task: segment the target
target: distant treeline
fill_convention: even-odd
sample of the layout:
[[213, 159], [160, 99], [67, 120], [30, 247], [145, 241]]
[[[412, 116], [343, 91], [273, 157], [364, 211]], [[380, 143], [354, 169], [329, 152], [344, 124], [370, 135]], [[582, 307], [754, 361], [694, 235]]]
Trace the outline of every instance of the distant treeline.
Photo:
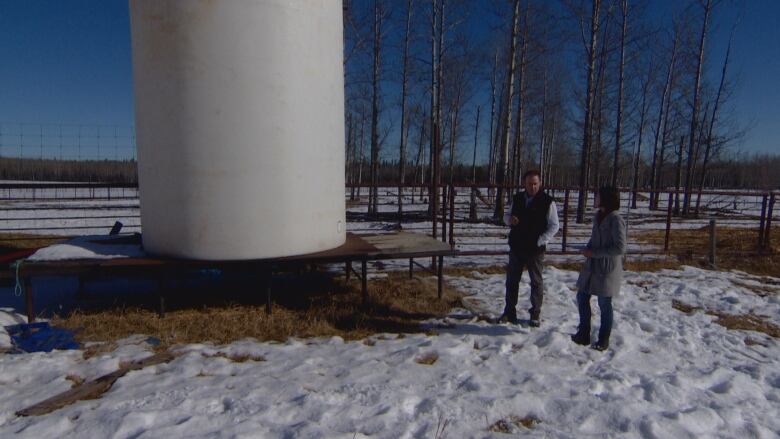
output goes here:
[[[780, 155], [756, 155], [734, 154], [729, 157], [713, 161], [705, 179], [704, 187], [716, 189], [739, 189], [780, 190]], [[557, 157], [547, 170], [547, 174], [542, 177], [546, 186], [566, 187], [574, 187], [578, 185], [578, 166], [569, 156]], [[443, 171], [442, 184], [469, 185], [473, 180], [478, 184], [487, 184], [489, 180], [489, 170], [486, 164], [474, 166], [457, 163], [453, 166], [452, 176], [448, 170]], [[378, 169], [379, 185], [394, 185], [400, 181], [398, 160], [382, 160]], [[405, 184], [429, 184], [429, 167], [426, 163], [422, 167], [410, 162], [405, 167]], [[682, 184], [676, 180], [678, 168], [671, 166], [663, 168], [659, 174], [659, 186], [663, 188], [673, 188]], [[643, 160], [639, 164], [638, 190], [649, 190], [651, 186], [651, 164]], [[354, 177], [352, 181], [356, 184], [368, 184], [368, 163], [363, 163], [362, 168], [358, 162], [352, 170]], [[633, 180], [633, 168], [624, 168], [619, 172], [617, 182], [620, 187], [630, 187]], [[599, 180], [598, 184], [602, 185], [610, 183], [606, 175]]]
[[69, 182], [93, 182], [114, 183], [137, 184], [137, 161], [118, 161], [108, 160], [94, 161], [72, 160], [32, 159], [6, 158], [0, 157], [0, 180], [46, 181]]
[[[0, 180], [48, 181], [69, 182], [91, 182], [137, 184], [137, 161], [90, 161], [0, 158]], [[725, 189], [780, 189], [780, 155], [758, 155], [714, 161], [706, 178], [705, 187]], [[442, 184], [469, 185], [475, 180], [478, 184], [488, 183], [488, 165], [476, 165], [454, 164], [452, 177], [447, 171], [442, 176]], [[577, 186], [577, 165], [560, 159], [544, 178], [546, 186]], [[379, 185], [395, 185], [399, 182], [398, 161], [381, 161], [378, 171]], [[423, 169], [410, 162], [406, 167], [405, 184], [429, 184], [427, 165]], [[640, 169], [639, 190], [650, 188], [649, 164], [641, 162]], [[675, 170], [671, 167], [663, 173], [661, 180], [663, 187], [675, 187]], [[363, 164], [362, 173], [358, 166], [353, 171], [358, 178], [353, 179], [355, 184], [367, 184], [367, 164]], [[620, 174], [619, 185], [627, 187], [632, 180], [631, 169], [626, 169]], [[420, 175], [424, 169], [426, 175]]]

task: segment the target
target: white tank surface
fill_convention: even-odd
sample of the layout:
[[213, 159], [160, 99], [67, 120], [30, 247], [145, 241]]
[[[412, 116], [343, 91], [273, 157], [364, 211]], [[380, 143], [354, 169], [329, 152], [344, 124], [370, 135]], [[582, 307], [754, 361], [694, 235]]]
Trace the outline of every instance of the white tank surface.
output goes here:
[[336, 0], [130, 0], [138, 165], [143, 241], [146, 252], [163, 256], [209, 260], [241, 260], [291, 256], [335, 248], [345, 242], [344, 151], [344, 103], [342, 1]]

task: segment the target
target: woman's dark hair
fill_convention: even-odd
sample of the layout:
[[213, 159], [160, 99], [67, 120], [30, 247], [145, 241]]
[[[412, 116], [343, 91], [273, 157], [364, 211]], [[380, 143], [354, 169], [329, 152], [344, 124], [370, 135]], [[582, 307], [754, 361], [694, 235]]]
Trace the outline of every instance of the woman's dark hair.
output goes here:
[[608, 214], [619, 209], [620, 207], [620, 194], [618, 190], [613, 186], [605, 186], [600, 188], [598, 193], [600, 202], [600, 206], [602, 207], [605, 214]]

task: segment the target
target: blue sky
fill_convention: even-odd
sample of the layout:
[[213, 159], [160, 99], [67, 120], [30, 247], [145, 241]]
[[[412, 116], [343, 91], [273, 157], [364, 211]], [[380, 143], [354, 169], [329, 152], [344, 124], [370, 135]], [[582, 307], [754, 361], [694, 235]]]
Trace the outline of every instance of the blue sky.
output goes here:
[[[0, 110], [0, 124], [33, 123], [112, 125], [128, 127], [134, 124], [130, 38], [127, 0], [0, 0]], [[739, 75], [740, 84], [733, 102], [740, 121], [752, 128], [742, 146], [746, 152], [780, 153], [780, 0], [744, 0], [725, 3], [715, 16], [715, 31], [710, 40], [710, 73], [718, 75], [731, 23], [742, 10], [742, 17], [734, 40], [732, 72]], [[657, 7], [659, 15], [674, 9], [679, 2], [664, 2], [650, 1], [651, 7]]]

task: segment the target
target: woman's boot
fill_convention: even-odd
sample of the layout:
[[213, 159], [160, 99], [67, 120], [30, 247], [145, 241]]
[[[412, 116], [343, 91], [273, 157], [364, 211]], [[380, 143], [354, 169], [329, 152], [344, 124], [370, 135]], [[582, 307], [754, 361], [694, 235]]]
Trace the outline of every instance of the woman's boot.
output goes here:
[[577, 344], [586, 346], [590, 344], [590, 327], [586, 327], [580, 326], [575, 334], [571, 336], [572, 341]]

